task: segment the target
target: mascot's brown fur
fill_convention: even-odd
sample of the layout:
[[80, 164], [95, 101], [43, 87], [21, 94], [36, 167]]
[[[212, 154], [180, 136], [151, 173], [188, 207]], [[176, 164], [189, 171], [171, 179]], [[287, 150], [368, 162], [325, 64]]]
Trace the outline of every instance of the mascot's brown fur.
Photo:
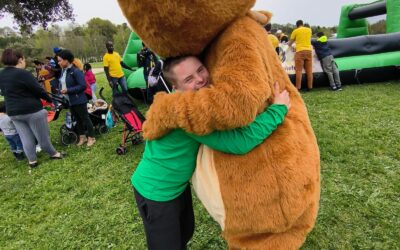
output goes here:
[[144, 125], [144, 134], [147, 139], [158, 138], [174, 128], [180, 127], [192, 133], [205, 134], [215, 130], [223, 130], [243, 126], [254, 120], [256, 115], [272, 101], [274, 83], [278, 81], [282, 89], [286, 88], [290, 94], [292, 106], [283, 124], [262, 144], [246, 155], [238, 156], [212, 151], [212, 160], [218, 180], [219, 191], [222, 198], [224, 211], [223, 228], [223, 235], [231, 249], [296, 249], [300, 247], [313, 227], [316, 219], [320, 193], [320, 170], [319, 151], [303, 100], [290, 82], [263, 28], [258, 21], [265, 22], [269, 19], [268, 13], [260, 14], [249, 12], [256, 0], [226, 0], [214, 1], [208, 0], [188, 1], [166, 0], [118, 0], [121, 8], [133, 29], [150, 48], [162, 57], [168, 57], [182, 55], [200, 55], [211, 74], [212, 87], [193, 92], [166, 94], [158, 94], [147, 115], [147, 120]]

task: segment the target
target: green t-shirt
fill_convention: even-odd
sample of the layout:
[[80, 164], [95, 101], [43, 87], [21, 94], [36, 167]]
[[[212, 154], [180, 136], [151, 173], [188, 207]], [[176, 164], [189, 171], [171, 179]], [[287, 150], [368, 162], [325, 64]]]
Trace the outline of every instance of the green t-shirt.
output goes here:
[[131, 177], [132, 186], [145, 198], [155, 201], [169, 201], [179, 196], [185, 189], [194, 171], [196, 164], [197, 155], [200, 144], [205, 144], [211, 148], [225, 153], [240, 154], [245, 154], [261, 143], [282, 123], [287, 112], [286, 105], [281, 105], [273, 104], [257, 117], [252, 123], [245, 127], [224, 131], [216, 131], [204, 136], [199, 136], [187, 133], [181, 129], [176, 129], [163, 137], [156, 140], [146, 141], [145, 148], [142, 159]]

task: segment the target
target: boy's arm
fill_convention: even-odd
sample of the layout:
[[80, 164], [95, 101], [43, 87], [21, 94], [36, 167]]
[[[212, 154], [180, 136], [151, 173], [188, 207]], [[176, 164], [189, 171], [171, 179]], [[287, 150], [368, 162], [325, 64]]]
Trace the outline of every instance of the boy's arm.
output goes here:
[[111, 78], [109, 72], [109, 64], [106, 54], [105, 54], [103, 58], [103, 62], [104, 72], [106, 76], [108, 82], [111, 84], [110, 81], [111, 83]]
[[273, 104], [265, 111], [256, 117], [255, 121], [245, 127], [224, 131], [215, 131], [208, 135], [200, 136], [189, 134], [189, 136], [213, 149], [226, 153], [239, 154], [245, 154], [261, 143], [283, 122], [284, 118], [288, 111], [287, 107], [284, 105]]
[[296, 38], [296, 30], [294, 30], [291, 35], [290, 38], [289, 42], [287, 44], [290, 48], [293, 44]]
[[127, 65], [127, 64], [122, 61], [120, 61], [121, 66], [126, 69], [133, 71], [135, 69], [133, 69]]

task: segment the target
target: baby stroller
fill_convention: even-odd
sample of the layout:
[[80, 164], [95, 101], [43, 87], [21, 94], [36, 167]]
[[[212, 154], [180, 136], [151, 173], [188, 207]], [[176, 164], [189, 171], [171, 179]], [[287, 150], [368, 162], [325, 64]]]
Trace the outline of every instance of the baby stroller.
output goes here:
[[[89, 117], [95, 129], [96, 133], [101, 134], [106, 133], [108, 130], [105, 124], [105, 120], [108, 109], [108, 104], [104, 100], [98, 99], [94, 104], [88, 105], [88, 109]], [[76, 119], [72, 116], [70, 112], [66, 112], [66, 120], [64, 124], [60, 128], [60, 140], [63, 145], [68, 146], [66, 145], [76, 144], [78, 140], [78, 135], [76, 129]], [[52, 98], [57, 102], [60, 109], [69, 107], [69, 102], [61, 95], [51, 94]]]
[[93, 104], [88, 104], [88, 109], [89, 117], [95, 129], [96, 133], [100, 134], [104, 134], [108, 131], [107, 127], [105, 124], [106, 115], [108, 111], [108, 103], [101, 99], [97, 99]]
[[[65, 146], [73, 144], [76, 144], [78, 140], [78, 136], [75, 130], [75, 126], [76, 122], [69, 112], [66, 113], [66, 118], [65, 122], [60, 128], [60, 142]], [[69, 103], [67, 99], [61, 95], [59, 95], [51, 93], [51, 96], [56, 105], [60, 110], [69, 108]]]
[[122, 138], [121, 143], [117, 149], [116, 147], [116, 152], [118, 155], [122, 155], [126, 153], [126, 144], [131, 141], [132, 145], [137, 145], [143, 142], [143, 139], [141, 133], [142, 129], [142, 125], [145, 120], [144, 116], [139, 111], [136, 106], [126, 94], [122, 93], [118, 93], [113, 96], [112, 105], [113, 110], [124, 123], [123, 135]]

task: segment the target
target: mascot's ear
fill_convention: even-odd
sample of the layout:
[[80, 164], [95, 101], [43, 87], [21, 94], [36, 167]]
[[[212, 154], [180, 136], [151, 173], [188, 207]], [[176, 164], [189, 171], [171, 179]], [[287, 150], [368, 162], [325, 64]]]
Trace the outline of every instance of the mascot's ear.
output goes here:
[[248, 16], [256, 21], [260, 24], [264, 26], [265, 25], [270, 22], [272, 15], [272, 13], [267, 11], [248, 11], [247, 13], [247, 17]]

